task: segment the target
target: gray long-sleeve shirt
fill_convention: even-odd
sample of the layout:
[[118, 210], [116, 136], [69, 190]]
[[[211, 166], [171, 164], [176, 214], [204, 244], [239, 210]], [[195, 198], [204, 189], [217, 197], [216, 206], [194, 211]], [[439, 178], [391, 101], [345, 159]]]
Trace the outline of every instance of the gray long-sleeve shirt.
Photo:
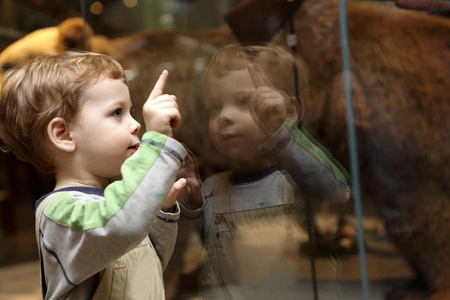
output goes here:
[[[164, 268], [171, 256], [176, 238], [177, 226], [176, 221], [179, 217], [179, 213], [167, 214], [159, 210], [174, 182], [177, 172], [186, 152], [183, 146], [173, 139], [155, 132], [148, 132], [144, 135], [138, 151], [125, 161], [121, 170], [123, 179], [111, 183], [105, 190], [93, 188], [72, 189], [71, 191], [59, 191], [45, 207], [39, 227], [40, 233], [40, 243], [47, 290], [47, 299], [90, 299], [97, 288], [102, 271], [110, 264], [138, 245], [148, 234]], [[160, 274], [162, 268], [153, 271]]]

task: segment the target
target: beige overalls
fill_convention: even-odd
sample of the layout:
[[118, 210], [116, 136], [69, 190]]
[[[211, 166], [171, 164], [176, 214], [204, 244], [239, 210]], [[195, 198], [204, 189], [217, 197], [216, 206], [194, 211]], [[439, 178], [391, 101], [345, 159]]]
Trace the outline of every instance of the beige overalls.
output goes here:
[[278, 194], [277, 205], [263, 208], [232, 212], [227, 212], [226, 207], [228, 182], [231, 172], [224, 172], [217, 182], [213, 199], [213, 216], [206, 242], [208, 257], [201, 275], [201, 298], [206, 299], [251, 299], [255, 295], [257, 300], [264, 298], [258, 291], [266, 290], [270, 285], [275, 289], [291, 288], [297, 280], [295, 273], [297, 267], [300, 242], [304, 232], [301, 228], [296, 208], [294, 190], [284, 176], [278, 185]]
[[[148, 236], [146, 236], [140, 244], [101, 271], [100, 282], [96, 290], [92, 300], [129, 300], [131, 299], [148, 300], [152, 299], [165, 300], [165, 294], [162, 271], [160, 260]], [[39, 230], [39, 226], [43, 211], [47, 203], [56, 193], [51, 196], [46, 198], [39, 206], [36, 212], [36, 236], [38, 245], [39, 255], [41, 255], [41, 244]], [[41, 275], [41, 287], [43, 279]]]

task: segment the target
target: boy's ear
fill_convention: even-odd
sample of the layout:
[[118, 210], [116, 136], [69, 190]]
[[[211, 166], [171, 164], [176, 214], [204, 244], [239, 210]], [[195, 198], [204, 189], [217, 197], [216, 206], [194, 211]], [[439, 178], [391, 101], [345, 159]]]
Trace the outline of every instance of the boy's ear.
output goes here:
[[75, 143], [70, 134], [69, 127], [65, 119], [60, 117], [56, 117], [51, 120], [48, 125], [47, 130], [48, 136], [52, 144], [58, 149], [67, 152], [73, 152], [75, 149]]
[[303, 118], [303, 110], [304, 112], [303, 106], [301, 100], [299, 101], [298, 102], [295, 96], [291, 96], [290, 99], [290, 109], [288, 112], [288, 117], [294, 120], [297, 120], [297, 118], [300, 122]]

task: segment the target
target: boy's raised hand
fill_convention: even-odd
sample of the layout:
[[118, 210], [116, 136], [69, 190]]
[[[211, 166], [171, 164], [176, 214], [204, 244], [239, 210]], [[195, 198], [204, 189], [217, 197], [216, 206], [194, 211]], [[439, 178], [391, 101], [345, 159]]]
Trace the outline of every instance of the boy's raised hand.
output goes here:
[[175, 95], [164, 94], [164, 89], [169, 75], [167, 70], [164, 70], [161, 74], [147, 100], [143, 107], [143, 115], [146, 127], [146, 131], [155, 131], [166, 135], [172, 137], [172, 129], [178, 126], [181, 121], [181, 117], [176, 100], [177, 100]]
[[293, 116], [293, 108], [290, 102], [290, 97], [284, 92], [271, 87], [269, 82], [267, 82], [262, 78], [260, 70], [254, 65], [250, 64], [248, 67], [248, 71], [255, 88], [255, 90], [249, 94], [250, 101], [248, 106], [253, 118], [267, 136], [273, 135], [283, 124], [287, 118]]

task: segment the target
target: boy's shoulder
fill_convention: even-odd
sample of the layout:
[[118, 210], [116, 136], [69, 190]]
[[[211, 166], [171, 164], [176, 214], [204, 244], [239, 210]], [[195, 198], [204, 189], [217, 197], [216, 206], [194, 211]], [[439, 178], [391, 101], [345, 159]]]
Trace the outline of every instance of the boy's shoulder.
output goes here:
[[228, 180], [230, 177], [233, 171], [231, 170], [227, 170], [229, 171], [218, 172], [220, 173], [215, 173], [206, 178], [203, 183], [203, 186], [213, 186], [220, 180]]
[[100, 188], [91, 187], [83, 186], [74, 186], [70, 187], [67, 187], [55, 190], [42, 196], [41, 198], [37, 200], [35, 204], [36, 210], [40, 204], [46, 199], [50, 197], [53, 198], [62, 198], [69, 197], [75, 200], [85, 201], [89, 198], [91, 201], [98, 202], [104, 198], [104, 190]]
[[75, 216], [80, 214], [75, 212], [84, 212], [81, 214], [90, 213], [86, 211], [92, 204], [96, 207], [96, 204], [104, 199], [104, 190], [99, 188], [89, 187], [67, 187], [53, 191], [43, 196], [35, 202], [35, 213], [37, 218], [40, 218], [39, 214], [45, 215], [46, 218], [54, 221], [61, 225], [65, 225], [69, 226]]
[[219, 173], [215, 173], [211, 175], [205, 179], [202, 185], [202, 193], [205, 199], [206, 200], [212, 197], [215, 191], [217, 191], [220, 185], [225, 188], [227, 187], [228, 180], [233, 172], [230, 170], [226, 171], [220, 172]]
[[[45, 217], [41, 224], [52, 222], [71, 231], [84, 231], [90, 229], [104, 227], [108, 221], [120, 208], [114, 210], [106, 205], [99, 205], [99, 203], [105, 200], [104, 194], [104, 190], [100, 188], [90, 187], [84, 187], [75, 186], [62, 188], [49, 193], [41, 197], [36, 203], [36, 218], [40, 218], [39, 214]], [[43, 203], [46, 204], [42, 207]]]

